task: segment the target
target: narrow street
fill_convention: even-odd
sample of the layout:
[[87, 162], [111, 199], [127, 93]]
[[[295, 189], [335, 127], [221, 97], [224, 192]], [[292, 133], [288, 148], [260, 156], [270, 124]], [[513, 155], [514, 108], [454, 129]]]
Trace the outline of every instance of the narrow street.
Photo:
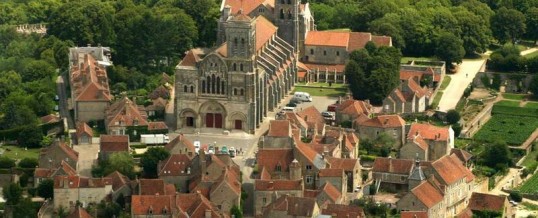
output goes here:
[[68, 104], [67, 100], [69, 96], [67, 96], [66, 88], [66, 84], [63, 77], [60, 75], [59, 77], [58, 75], [56, 82], [57, 94], [59, 98], [58, 105], [59, 113], [61, 118], [67, 118], [67, 122], [69, 130], [70, 129], [75, 129], [75, 125], [70, 113], [69, 112]]
[[445, 90], [441, 99], [438, 106], [440, 108], [437, 110], [446, 112], [447, 111], [455, 108], [458, 102], [463, 95], [464, 91], [472, 81], [473, 79], [480, 70], [486, 60], [484, 59], [464, 59], [460, 65], [457, 73], [449, 75], [447, 76], [451, 77], [451, 82]]

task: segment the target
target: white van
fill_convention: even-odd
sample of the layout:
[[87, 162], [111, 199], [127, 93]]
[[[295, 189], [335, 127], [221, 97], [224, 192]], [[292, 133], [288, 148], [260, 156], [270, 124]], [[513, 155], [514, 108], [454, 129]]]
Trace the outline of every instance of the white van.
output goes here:
[[293, 97], [292, 100], [306, 102], [312, 102], [312, 98], [309, 93], [305, 92], [295, 92]]
[[284, 107], [282, 110], [282, 111], [287, 112], [295, 112], [295, 107]]

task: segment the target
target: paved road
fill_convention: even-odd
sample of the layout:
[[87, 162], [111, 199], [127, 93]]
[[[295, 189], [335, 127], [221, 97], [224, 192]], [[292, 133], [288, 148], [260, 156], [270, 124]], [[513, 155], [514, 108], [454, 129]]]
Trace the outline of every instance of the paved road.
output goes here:
[[97, 164], [97, 157], [99, 148], [99, 144], [97, 142], [96, 144], [82, 145], [75, 145], [73, 146], [74, 150], [78, 152], [79, 154], [79, 159], [78, 163], [77, 172], [79, 175], [88, 177], [92, 177], [91, 172], [91, 171], [93, 164]]
[[459, 66], [458, 72], [449, 76], [451, 77], [451, 82], [445, 90], [443, 95], [439, 103], [439, 108], [438, 110], [446, 112], [447, 111], [455, 108], [458, 102], [463, 95], [463, 93], [466, 88], [471, 83], [473, 79], [480, 70], [485, 61], [484, 59], [465, 59]]
[[58, 76], [56, 81], [57, 95], [59, 96], [59, 100], [58, 102], [60, 117], [63, 118], [67, 118], [68, 128], [70, 129], [74, 129], [76, 128], [73, 120], [70, 113], [69, 114], [68, 103], [67, 101], [68, 97], [66, 91], [66, 84], [62, 76]]

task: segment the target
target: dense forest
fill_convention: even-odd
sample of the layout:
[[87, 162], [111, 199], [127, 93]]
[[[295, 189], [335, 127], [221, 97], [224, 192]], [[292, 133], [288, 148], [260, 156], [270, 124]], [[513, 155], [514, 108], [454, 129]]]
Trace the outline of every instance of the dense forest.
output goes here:
[[[217, 23], [219, 12], [220, 0], [82, 0], [75, 1], [60, 0], [12, 0], [0, 2], [0, 131], [37, 123], [37, 117], [50, 114], [54, 108], [55, 82], [57, 76], [67, 72], [67, 49], [71, 46], [101, 45], [111, 47], [114, 64], [108, 71], [113, 93], [128, 91], [141, 96], [155, 88], [162, 72], [173, 73], [173, 68], [187, 49], [199, 46], [208, 47], [215, 46]], [[391, 36], [395, 47], [401, 50], [402, 56], [436, 56], [442, 60], [458, 63], [464, 55], [471, 56], [485, 51], [493, 45], [501, 45], [505, 43], [518, 43], [523, 39], [533, 42], [538, 38], [538, 0], [309, 0], [310, 6], [315, 18], [318, 30], [335, 29], [347, 29]], [[16, 33], [16, 25], [45, 23], [49, 29], [46, 35]]]

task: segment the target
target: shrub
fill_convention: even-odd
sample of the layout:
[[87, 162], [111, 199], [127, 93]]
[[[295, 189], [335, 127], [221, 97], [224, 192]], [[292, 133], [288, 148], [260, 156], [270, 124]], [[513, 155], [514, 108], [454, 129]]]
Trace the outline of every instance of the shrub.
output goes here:
[[511, 199], [517, 202], [521, 202], [522, 201], [522, 197], [519, 192], [511, 192], [509, 196], [510, 196]]
[[446, 119], [449, 124], [455, 124], [459, 122], [461, 118], [459, 112], [453, 109], [451, 110], [449, 110], [446, 115]]
[[0, 157], [0, 169], [9, 169], [13, 167], [15, 167], [15, 160], [12, 159], [7, 157]]
[[19, 167], [22, 168], [35, 168], [38, 164], [38, 160], [35, 158], [23, 158], [18, 164]]

